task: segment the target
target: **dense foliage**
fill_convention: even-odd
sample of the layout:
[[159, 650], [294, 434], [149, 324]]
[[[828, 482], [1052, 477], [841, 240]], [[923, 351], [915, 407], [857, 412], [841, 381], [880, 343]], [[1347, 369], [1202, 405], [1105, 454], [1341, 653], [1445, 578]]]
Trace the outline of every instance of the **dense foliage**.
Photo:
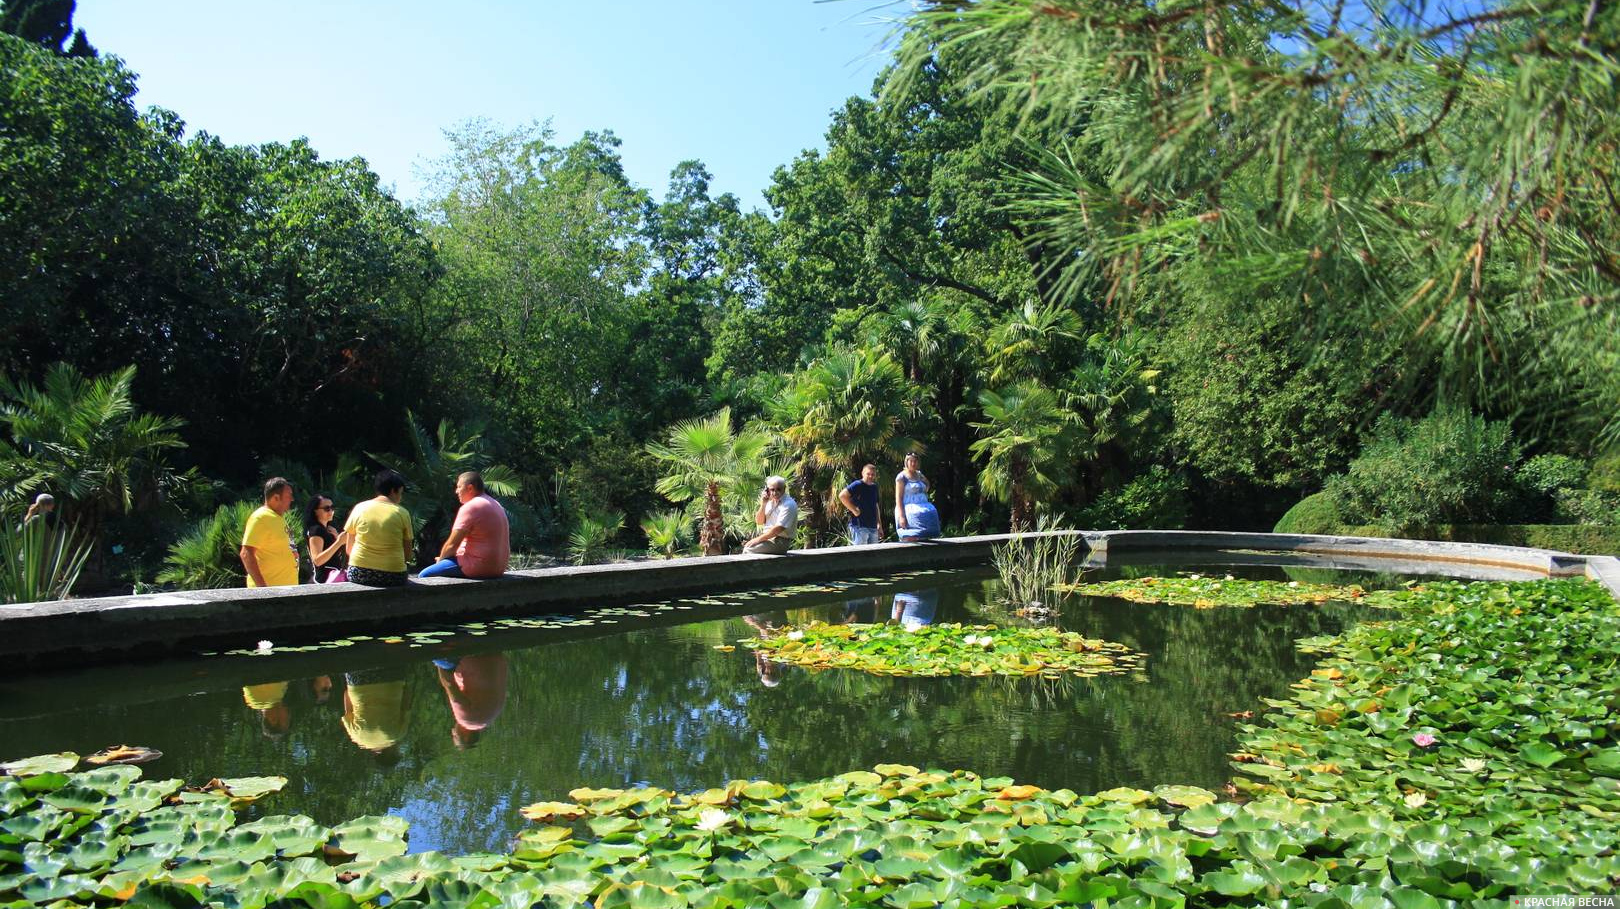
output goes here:
[[[12, 486], [58, 491], [94, 525], [101, 574], [141, 574], [188, 523], [245, 496], [273, 470], [336, 488], [376, 463], [415, 459], [423, 425], [479, 436], [478, 460], [507, 467], [519, 548], [561, 547], [574, 529], [624, 523], [610, 544], [640, 549], [643, 521], [684, 504], [687, 528], [653, 545], [670, 554], [683, 534], [716, 553], [749, 533], [748, 492], [692, 490], [693, 466], [657, 453], [700, 424], [766, 439], [717, 485], [784, 472], [801, 507], [801, 545], [834, 541], [842, 526], [836, 491], [874, 460], [886, 498], [899, 454], [918, 449], [948, 529], [1028, 527], [1043, 513], [1090, 526], [1267, 528], [1298, 498], [1329, 486], [1346, 519], [1399, 529], [1443, 521], [1609, 521], [1611, 469], [1571, 486], [1568, 470], [1507, 489], [1482, 463], [1450, 463], [1423, 428], [1445, 418], [1509, 433], [1501, 452], [1602, 464], [1616, 436], [1614, 185], [1616, 11], [1566, 0], [1550, 9], [1507, 0], [1456, 20], [1426, 7], [1343, 9], [1239, 0], [1200, 13], [1129, 10], [1083, 0], [922, 4], [905, 20], [893, 67], [833, 113], [823, 145], [779, 167], [765, 191], [770, 210], [744, 212], [697, 160], [677, 163], [662, 198], [628, 181], [611, 131], [560, 140], [546, 124], [461, 123], [416, 206], [396, 200], [362, 159], [324, 160], [304, 140], [231, 147], [167, 111], [135, 109], [135, 75], [73, 31], [68, 0], [5, 0], [0, 16], [0, 371], [11, 388], [43, 387], [57, 368], [122, 381], [141, 414], [186, 447], [168, 452], [173, 477], [197, 470], [189, 489], [158, 483], [116, 522], [106, 507], [122, 490], [66, 488], [84, 469], [67, 463]], [[452, 503], [446, 489], [414, 489], [425, 561]]]

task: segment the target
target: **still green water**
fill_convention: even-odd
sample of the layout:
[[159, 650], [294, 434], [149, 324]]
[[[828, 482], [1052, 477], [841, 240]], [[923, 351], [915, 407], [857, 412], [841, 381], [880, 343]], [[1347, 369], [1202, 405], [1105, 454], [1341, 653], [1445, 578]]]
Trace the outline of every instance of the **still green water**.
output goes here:
[[[1307, 673], [1312, 659], [1296, 652], [1296, 638], [1334, 632], [1363, 613], [1353, 606], [1197, 610], [1135, 605], [1112, 599], [1071, 598], [1061, 604], [1060, 627], [1128, 645], [1147, 654], [1146, 670], [1135, 675], [1061, 680], [991, 678], [905, 679], [832, 671], [818, 673], [766, 662], [736, 643], [763, 627], [803, 621], [1017, 622], [995, 603], [998, 584], [981, 572], [926, 572], [895, 582], [738, 595], [596, 611], [567, 627], [501, 631], [499, 623], [481, 624], [445, 638], [410, 637], [300, 653], [209, 657], [9, 679], [0, 684], [0, 759], [69, 749], [85, 754], [119, 742], [158, 748], [165, 756], [145, 769], [148, 778], [286, 775], [289, 787], [255, 810], [306, 814], [325, 824], [365, 814], [396, 814], [412, 822], [412, 850], [502, 850], [524, 823], [517, 809], [533, 801], [563, 799], [572, 787], [647, 785], [690, 791], [740, 779], [804, 780], [889, 762], [1011, 776], [1022, 782], [1084, 791], [1172, 782], [1217, 787], [1228, 778], [1235, 722], [1226, 714], [1255, 708]], [[1245, 577], [1283, 577], [1279, 569], [1229, 569]]]

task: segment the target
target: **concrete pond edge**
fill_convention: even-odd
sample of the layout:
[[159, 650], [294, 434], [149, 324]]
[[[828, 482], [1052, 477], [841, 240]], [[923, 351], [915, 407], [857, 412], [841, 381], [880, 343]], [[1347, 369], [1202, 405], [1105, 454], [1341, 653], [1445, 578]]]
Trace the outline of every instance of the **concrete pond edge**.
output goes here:
[[[347, 584], [258, 589], [222, 589], [83, 599], [0, 607], [0, 655], [13, 664], [115, 661], [222, 643], [241, 648], [261, 638], [315, 637], [320, 634], [375, 632], [404, 625], [507, 615], [566, 613], [592, 607], [778, 585], [832, 580], [919, 569], [989, 564], [994, 546], [1015, 539], [1033, 540], [1043, 533], [948, 538], [920, 544], [894, 543], [791, 551], [785, 557], [747, 554], [520, 571], [489, 581], [442, 579], [414, 580], [406, 588], [376, 589]], [[1181, 557], [1208, 555], [1215, 564], [1227, 553], [1279, 553], [1327, 568], [1392, 568], [1446, 575], [1470, 565], [1530, 576], [1588, 576], [1620, 598], [1620, 559], [1502, 545], [1315, 535], [1230, 532], [1137, 530], [1133, 531], [1058, 531], [1054, 535], [1083, 536], [1091, 563], [1104, 565], [1111, 554], [1164, 553]]]

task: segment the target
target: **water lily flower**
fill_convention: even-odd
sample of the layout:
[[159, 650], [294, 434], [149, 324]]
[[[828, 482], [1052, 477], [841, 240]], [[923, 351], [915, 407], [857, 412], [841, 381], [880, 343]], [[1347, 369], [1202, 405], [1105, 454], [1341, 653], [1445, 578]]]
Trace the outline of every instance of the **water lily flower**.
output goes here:
[[788, 640], [801, 640], [804, 636], [804, 632], [800, 630], [792, 630], [787, 635]]
[[1435, 736], [1427, 733], [1418, 733], [1412, 736], [1413, 742], [1420, 747], [1427, 748], [1436, 744], [1438, 740]]
[[707, 808], [700, 813], [697, 829], [707, 832], [713, 832], [727, 825], [733, 818], [725, 811], [715, 808]]
[[1298, 581], [1290, 581], [1287, 586], [1291, 588], [1298, 588], [1300, 585]]
[[1198, 580], [1202, 579], [1202, 575], [1195, 573], [1190, 575], [1190, 580]]
[[1231, 574], [1226, 574], [1224, 580], [1230, 581], [1235, 580], [1235, 576]]
[[260, 640], [257, 644], [257, 650], [261, 652], [267, 652], [273, 650], [273, 643], [268, 640]]
[[1413, 808], [1418, 808], [1423, 806], [1427, 801], [1426, 793], [1419, 791], [1414, 791], [1406, 796], [1404, 801], [1407, 806]]
[[1461, 761], [1461, 766], [1464, 771], [1470, 773], [1478, 773], [1484, 769], [1486, 765], [1486, 760], [1477, 758], [1466, 758]]

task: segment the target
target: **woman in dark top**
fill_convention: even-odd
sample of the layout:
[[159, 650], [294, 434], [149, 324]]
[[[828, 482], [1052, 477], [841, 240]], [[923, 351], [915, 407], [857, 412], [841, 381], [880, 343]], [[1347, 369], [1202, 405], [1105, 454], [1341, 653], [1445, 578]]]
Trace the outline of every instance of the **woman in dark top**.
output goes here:
[[304, 529], [311, 561], [314, 567], [314, 579], [316, 583], [325, 583], [332, 573], [343, 568], [346, 560], [345, 547], [348, 535], [332, 526], [334, 511], [333, 499], [317, 494], [308, 501], [304, 517]]

